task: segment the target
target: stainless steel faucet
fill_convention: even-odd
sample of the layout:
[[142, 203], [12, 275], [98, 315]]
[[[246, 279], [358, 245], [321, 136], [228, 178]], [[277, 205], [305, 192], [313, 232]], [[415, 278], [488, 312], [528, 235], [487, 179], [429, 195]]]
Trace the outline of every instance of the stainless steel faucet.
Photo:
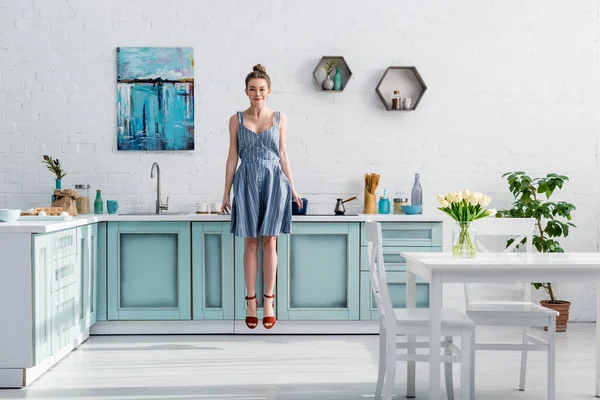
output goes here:
[[167, 202], [163, 204], [161, 201], [161, 189], [160, 172], [160, 168], [159, 163], [155, 162], [152, 164], [151, 171], [151, 178], [154, 178], [154, 171], [156, 167], [157, 177], [157, 187], [156, 210], [156, 214], [161, 214], [163, 210], [168, 210], [168, 203], [169, 199], [167, 196]]

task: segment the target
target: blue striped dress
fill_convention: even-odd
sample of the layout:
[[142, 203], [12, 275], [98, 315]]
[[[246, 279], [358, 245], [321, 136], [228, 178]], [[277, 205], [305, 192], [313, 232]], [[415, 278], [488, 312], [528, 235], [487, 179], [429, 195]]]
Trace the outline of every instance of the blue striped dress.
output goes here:
[[274, 125], [262, 132], [257, 133], [250, 130], [243, 125], [243, 112], [238, 112], [238, 152], [241, 162], [234, 176], [233, 187], [234, 198], [232, 202], [231, 219], [231, 232], [240, 237], [276, 236], [281, 233], [289, 233], [291, 229], [292, 212], [291, 208], [292, 196], [290, 182], [281, 169], [279, 149], [279, 132], [280, 113], [276, 111]]

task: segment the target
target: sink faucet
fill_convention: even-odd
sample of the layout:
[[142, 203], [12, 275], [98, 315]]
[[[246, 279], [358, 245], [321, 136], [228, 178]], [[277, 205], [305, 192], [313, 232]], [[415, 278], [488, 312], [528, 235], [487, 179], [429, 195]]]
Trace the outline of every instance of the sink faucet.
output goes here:
[[156, 214], [161, 214], [163, 209], [164, 210], [168, 210], [168, 200], [169, 198], [167, 196], [167, 202], [163, 204], [161, 201], [161, 193], [160, 172], [160, 168], [159, 163], [155, 162], [152, 164], [151, 171], [151, 178], [154, 178], [154, 171], [156, 168], [157, 176], [157, 189], [156, 210]]

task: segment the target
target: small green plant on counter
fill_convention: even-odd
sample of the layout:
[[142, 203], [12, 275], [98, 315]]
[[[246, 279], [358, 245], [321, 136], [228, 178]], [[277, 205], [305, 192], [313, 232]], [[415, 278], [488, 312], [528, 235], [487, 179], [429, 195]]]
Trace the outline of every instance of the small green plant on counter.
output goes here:
[[54, 173], [56, 177], [56, 179], [62, 179], [66, 174], [63, 170], [60, 161], [57, 159], [53, 159], [52, 156], [45, 155], [44, 154], [42, 163], [46, 165], [47, 169]]
[[[577, 227], [573, 223], [569, 222], [572, 218], [570, 213], [577, 208], [573, 204], [562, 201], [553, 202], [548, 201], [556, 189], [562, 189], [565, 182], [569, 180], [567, 176], [550, 173], [543, 177], [532, 178], [522, 171], [504, 173], [501, 177], [507, 177], [509, 188], [515, 199], [510, 210], [498, 210], [496, 217], [517, 218], [533, 218], [537, 220], [537, 233], [533, 237], [533, 244], [538, 252], [565, 252], [556, 238], [568, 236], [570, 227]], [[537, 289], [544, 288], [550, 297], [550, 303], [560, 303], [561, 301], [556, 299], [551, 283], [531, 283]], [[507, 247], [515, 240], [511, 238], [507, 243]], [[520, 244], [526, 244], [524, 239]]]

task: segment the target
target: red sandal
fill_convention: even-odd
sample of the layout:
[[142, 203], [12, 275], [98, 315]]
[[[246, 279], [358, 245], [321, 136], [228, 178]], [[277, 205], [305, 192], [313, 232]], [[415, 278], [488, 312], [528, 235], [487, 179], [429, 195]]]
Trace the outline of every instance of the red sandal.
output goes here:
[[[274, 316], [264, 316], [262, 321], [263, 325], [266, 329], [270, 329], [275, 325], [276, 321], [276, 317]], [[264, 293], [264, 298], [274, 299], [275, 296], [274, 294], [270, 296], [265, 294]], [[274, 300], [273, 301], [273, 309], [274, 307]], [[264, 305], [263, 303], [263, 307], [264, 309]]]
[[[249, 329], [254, 329], [257, 327], [258, 323], [258, 318], [254, 316], [246, 316], [245, 321], [246, 324]], [[248, 300], [250, 300], [255, 299], [257, 311], [258, 309], [258, 302], [256, 298], [256, 293], [254, 296], [250, 297], [246, 296], [245, 298], [248, 305]]]

